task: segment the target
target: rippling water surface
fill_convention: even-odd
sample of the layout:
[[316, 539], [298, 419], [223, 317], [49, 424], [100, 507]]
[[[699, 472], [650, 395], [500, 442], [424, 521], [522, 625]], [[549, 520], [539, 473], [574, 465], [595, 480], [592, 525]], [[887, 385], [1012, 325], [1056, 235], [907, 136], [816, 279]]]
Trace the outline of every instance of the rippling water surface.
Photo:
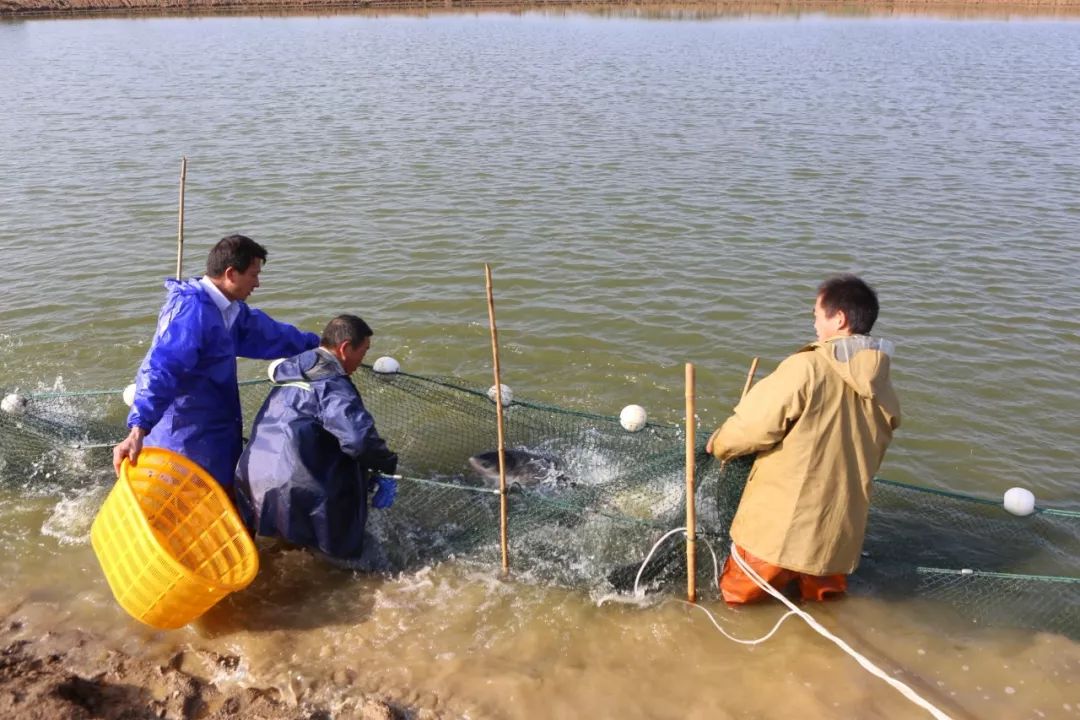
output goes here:
[[[830, 272], [857, 271], [877, 287], [883, 307], [876, 333], [896, 340], [895, 377], [906, 417], [881, 474], [892, 479], [993, 496], [1022, 484], [1047, 503], [1076, 508], [1080, 273], [1080, 22], [789, 17], [679, 21], [526, 13], [418, 17], [230, 18], [13, 22], [0, 25], [0, 384], [21, 389], [119, 387], [129, 381], [152, 333], [164, 276], [174, 274], [178, 158], [188, 157], [185, 275], [198, 274], [208, 247], [225, 233], [248, 233], [268, 246], [272, 255], [254, 304], [314, 331], [336, 312], [358, 312], [376, 328], [375, 355], [392, 354], [410, 371], [487, 381], [491, 373], [482, 263], [493, 264], [505, 381], [522, 397], [610, 415], [634, 401], [659, 420], [680, 420], [684, 361], [698, 365], [698, 411], [706, 430], [726, 418], [755, 354], [767, 369], [811, 338], [814, 288]], [[201, 628], [163, 635], [139, 631], [112, 604], [85, 538], [99, 495], [26, 488], [10, 477], [0, 496], [5, 585], [31, 588], [45, 618], [102, 630], [119, 645], [184, 643], [237, 650], [247, 656], [240, 681], [278, 685], [299, 698], [334, 703], [357, 687], [458, 716], [788, 717], [775, 698], [790, 697], [812, 716], [907, 717], [912, 707], [804, 629], [791, 627], [754, 652], [728, 644], [701, 618], [672, 605], [647, 610], [599, 607], [579, 593], [493, 580], [450, 565], [392, 581], [333, 576], [299, 556], [271, 557], [254, 591], [233, 599]], [[914, 610], [856, 598], [820, 611], [963, 717], [1054, 717], [1080, 713], [1080, 648], [1059, 637], [936, 625]], [[744, 635], [769, 628], [777, 613], [767, 609], [728, 617]]]

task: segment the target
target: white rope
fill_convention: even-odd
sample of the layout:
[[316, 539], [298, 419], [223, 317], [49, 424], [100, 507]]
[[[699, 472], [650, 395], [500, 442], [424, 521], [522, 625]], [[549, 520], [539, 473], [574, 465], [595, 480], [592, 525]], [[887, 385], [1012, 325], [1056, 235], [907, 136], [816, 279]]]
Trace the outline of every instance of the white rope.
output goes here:
[[658, 548], [668, 537], [681, 532], [685, 535], [685, 529], [681, 527], [677, 527], [663, 535], [654, 545], [647, 555], [640, 568], [635, 578], [634, 587], [633, 592], [635, 596], [643, 594], [639, 589], [639, 585], [640, 579], [646, 567]]
[[[771, 638], [785, 621], [795, 613], [789, 612], [781, 617], [767, 634], [757, 639], [744, 639], [731, 635], [722, 628], [713, 613], [702, 606], [682, 600], [669, 600], [662, 604], [670, 602], [680, 602], [704, 612], [719, 632], [731, 641], [739, 644], [753, 646], [764, 642]], [[686, 534], [685, 528], [678, 527], [668, 532], [657, 541], [647, 555], [635, 578], [634, 591], [634, 596], [644, 596], [644, 591], [639, 588], [639, 582], [642, 574], [658, 548], [669, 537], [678, 533]], [[714, 581], [718, 587], [719, 579], [718, 560], [715, 550], [707, 538], [703, 538], [708, 546], [712, 555], [714, 567]]]
[[772, 637], [786, 620], [796, 614], [790, 611], [781, 617], [767, 634], [757, 639], [741, 639], [730, 634], [721, 627], [713, 613], [701, 605], [680, 599], [673, 599], [665, 602], [678, 602], [699, 610], [705, 613], [718, 631], [728, 639], [736, 643], [749, 646], [754, 646], [763, 643]]
[[[808, 613], [798, 608], [784, 595], [765, 581], [756, 571], [739, 556], [734, 543], [731, 545], [731, 556], [736, 564], [762, 589], [782, 602], [790, 610], [781, 617], [767, 634], [758, 639], [741, 639], [730, 634], [722, 628], [713, 613], [703, 606], [683, 600], [671, 600], [664, 602], [680, 602], [704, 612], [717, 630], [728, 639], [739, 644], [753, 646], [764, 642], [771, 638], [789, 617], [798, 616], [817, 632], [852, 657], [866, 670], [883, 680], [896, 689], [907, 699], [927, 711], [937, 720], [952, 720], [951, 717], [921, 697], [907, 685], [889, 676], [871, 661], [824, 627]], [[680, 533], [686, 536], [685, 528], [678, 527], [664, 534], [650, 550], [636, 575], [633, 594], [641, 598], [645, 593], [639, 586], [642, 574], [660, 545], [673, 535]], [[713, 559], [715, 585], [719, 587], [718, 559], [715, 550], [707, 538], [703, 538], [708, 546]]]
[[796, 614], [821, 635], [835, 644], [852, 657], [865, 669], [886, 682], [899, 691], [904, 697], [925, 710], [938, 720], [951, 720], [950, 716], [925, 700], [907, 685], [891, 677], [868, 659], [853, 649], [844, 641], [826, 629], [808, 613], [798, 608], [785, 596], [762, 579], [758, 573], [738, 555], [734, 542], [732, 543], [731, 556], [739, 567], [760, 587], [774, 597], [780, 600], [791, 611], [787, 614]]

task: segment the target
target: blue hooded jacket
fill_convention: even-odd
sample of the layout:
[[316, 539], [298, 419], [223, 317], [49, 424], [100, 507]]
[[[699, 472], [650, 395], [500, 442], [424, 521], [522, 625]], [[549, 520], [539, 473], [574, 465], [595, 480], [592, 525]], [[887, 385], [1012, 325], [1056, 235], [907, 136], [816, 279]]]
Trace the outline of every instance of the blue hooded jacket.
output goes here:
[[253, 534], [281, 537], [289, 542], [318, 549], [329, 556], [352, 559], [361, 555], [371, 486], [369, 469], [393, 475], [398, 460], [380, 437], [356, 387], [330, 352], [316, 349], [281, 361], [270, 370], [277, 387], [272, 389], [255, 420], [251, 438], [236, 469], [235, 498], [240, 515]]
[[240, 301], [238, 314], [231, 328], [226, 329], [221, 312], [196, 277], [185, 281], [166, 279], [167, 298], [161, 310], [152, 344], [136, 375], [136, 394], [127, 422], [128, 428], [139, 426], [148, 432], [143, 444], [176, 451], [200, 465], [228, 490], [231, 486], [242, 445], [242, 414], [237, 381], [237, 356], [261, 359], [271, 359], [300, 352], [318, 345], [319, 336], [276, 321]]

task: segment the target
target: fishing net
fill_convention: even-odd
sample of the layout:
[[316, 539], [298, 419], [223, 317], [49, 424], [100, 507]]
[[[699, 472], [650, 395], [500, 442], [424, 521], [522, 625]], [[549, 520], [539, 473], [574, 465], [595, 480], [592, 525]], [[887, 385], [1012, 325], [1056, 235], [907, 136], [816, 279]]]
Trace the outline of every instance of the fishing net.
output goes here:
[[889, 598], [917, 597], [946, 604], [970, 622], [987, 626], [1005, 626], [1057, 631], [1075, 638], [1080, 637], [1080, 581], [1076, 551], [1080, 548], [1080, 512], [1046, 509], [1022, 518], [1005, 511], [1000, 502], [939, 490], [908, 485], [878, 478], [875, 485], [862, 561], [852, 583], [852, 592], [862, 591]]
[[[505, 445], [508, 450], [508, 562], [515, 577], [585, 589], [598, 595], [632, 590], [644, 556], [665, 533], [685, 523], [685, 440], [680, 426], [649, 423], [638, 432], [627, 432], [616, 418], [516, 400], [505, 406]], [[975, 624], [1031, 627], [1080, 637], [1080, 580], [1075, 556], [1080, 529], [1080, 512], [1043, 509], [1028, 517], [1011, 516], [997, 502], [878, 479], [875, 484], [864, 558], [851, 583], [851, 593], [948, 606]], [[490, 568], [500, 566], [500, 504], [492, 452], [497, 448], [496, 409], [485, 388], [459, 379], [376, 373], [363, 367], [352, 376], [388, 445], [399, 455], [399, 494], [391, 509], [370, 513], [369, 529], [380, 541], [393, 569], [406, 570], [450, 559]], [[25, 486], [61, 477], [102, 484], [112, 482], [111, 447], [124, 436], [127, 409], [118, 390], [105, 392], [27, 394], [26, 405], [8, 402], [0, 416], [0, 479]], [[752, 461], [746, 457], [723, 466], [697, 448], [695, 498], [698, 522], [697, 569], [701, 594], [716, 596], [713, 555], [722, 563], [729, 540], [726, 535]], [[685, 546], [678, 535], [661, 546], [641, 577], [643, 587], [680, 596], [686, 589]], [[240, 389], [246, 419], [252, 420], [266, 395], [268, 382], [242, 382]]]

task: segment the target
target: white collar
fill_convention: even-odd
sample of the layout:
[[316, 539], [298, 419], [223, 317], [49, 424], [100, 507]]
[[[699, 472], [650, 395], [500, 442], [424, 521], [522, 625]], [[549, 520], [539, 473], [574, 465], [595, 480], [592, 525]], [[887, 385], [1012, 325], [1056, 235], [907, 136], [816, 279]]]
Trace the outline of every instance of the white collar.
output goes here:
[[212, 281], [206, 276], [202, 276], [199, 281], [203, 288], [207, 291], [217, 308], [224, 313], [231, 306], [233, 301], [230, 301]]
[[227, 329], [231, 328], [239, 313], [240, 307], [238, 301], [230, 301], [214, 283], [208, 277], [204, 276], [198, 279], [200, 283], [221, 313], [225, 325]]

